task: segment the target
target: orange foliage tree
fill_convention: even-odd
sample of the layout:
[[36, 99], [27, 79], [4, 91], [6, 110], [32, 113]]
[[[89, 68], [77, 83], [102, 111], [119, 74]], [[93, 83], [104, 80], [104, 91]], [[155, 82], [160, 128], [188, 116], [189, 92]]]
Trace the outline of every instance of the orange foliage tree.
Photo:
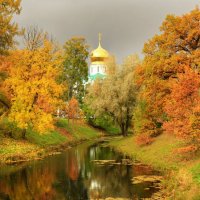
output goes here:
[[140, 87], [140, 91], [137, 97], [137, 105], [134, 116], [134, 122], [135, 132], [139, 134], [145, 133], [151, 136], [155, 136], [163, 132], [163, 124], [167, 119], [167, 114], [164, 109], [165, 103], [169, 100], [169, 96], [171, 92], [171, 85], [177, 77], [177, 74], [184, 73], [186, 66], [194, 70], [200, 71], [200, 31], [199, 27], [200, 17], [200, 13], [199, 8], [196, 8], [189, 13], [182, 16], [177, 16], [171, 15], [167, 16], [160, 29], [162, 34], [155, 36], [145, 44], [144, 49], [145, 56], [143, 64], [136, 70], [141, 79], [138, 79], [138, 83]]
[[80, 115], [80, 110], [78, 100], [76, 98], [72, 97], [70, 101], [69, 101], [67, 106], [66, 109], [66, 113], [69, 121], [70, 118], [71, 119], [75, 119], [79, 117]]
[[7, 59], [5, 55], [8, 54], [9, 49], [13, 47], [15, 44], [14, 38], [15, 36], [20, 34], [20, 31], [18, 30], [18, 26], [17, 24], [13, 22], [13, 16], [20, 13], [21, 8], [20, 7], [21, 0], [0, 0], [0, 51], [0, 116], [5, 115], [10, 107], [10, 103], [3, 90], [4, 89], [2, 86], [3, 81], [7, 78], [7, 74], [9, 63], [5, 60]]
[[200, 92], [200, 75], [196, 72], [188, 68], [187, 68], [183, 74], [179, 74], [177, 80], [173, 83], [172, 87], [172, 91], [169, 97], [170, 101], [167, 101], [164, 109], [168, 117], [168, 121], [164, 122], [164, 128], [168, 133], [172, 133], [186, 140], [189, 145], [199, 146], [200, 138], [200, 95], [199, 90]]

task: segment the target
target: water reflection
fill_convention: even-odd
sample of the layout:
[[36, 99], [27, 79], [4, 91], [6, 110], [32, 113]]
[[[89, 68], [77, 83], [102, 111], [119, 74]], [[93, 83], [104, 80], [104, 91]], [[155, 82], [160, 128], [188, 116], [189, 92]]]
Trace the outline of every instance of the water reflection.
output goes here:
[[145, 191], [146, 185], [142, 184], [134, 185], [131, 184], [131, 179], [134, 175], [147, 174], [151, 174], [154, 172], [148, 168], [136, 166], [116, 165], [97, 165], [90, 161], [101, 159], [99, 160], [113, 159], [119, 161], [123, 158], [123, 156], [109, 148], [97, 144], [93, 145], [86, 143], [73, 148], [62, 154], [51, 157], [41, 161], [37, 161], [29, 163], [21, 167], [11, 167], [11, 169], [6, 168], [6, 169], [0, 171], [0, 199], [7, 200], [11, 199], [14, 200], [58, 200], [85, 200], [112, 197], [120, 197], [133, 199], [137, 197], [138, 198], [150, 197], [154, 191], [152, 190]]

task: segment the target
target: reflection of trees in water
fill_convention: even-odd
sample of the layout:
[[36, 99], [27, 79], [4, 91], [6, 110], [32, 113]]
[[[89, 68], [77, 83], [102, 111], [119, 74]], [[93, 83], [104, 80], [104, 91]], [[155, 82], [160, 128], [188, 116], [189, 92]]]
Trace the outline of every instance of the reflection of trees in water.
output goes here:
[[15, 200], [32, 200], [43, 199], [41, 200], [50, 199], [54, 199], [54, 195], [55, 193], [52, 187], [52, 183], [54, 179], [54, 173], [52, 173], [52, 168], [47, 167], [45, 168], [34, 168], [34, 165], [33, 168], [29, 169], [30, 168], [25, 168], [18, 172], [5, 177], [4, 176], [2, 182], [0, 179], [0, 193], [6, 194], [10, 199]]
[[108, 147], [104, 147], [93, 145], [88, 148], [87, 156], [85, 158], [84, 164], [86, 165], [85, 167], [81, 167], [81, 174], [87, 174], [87, 176], [85, 176], [84, 182], [88, 190], [90, 198], [111, 197], [128, 197], [132, 196], [132, 187], [130, 187], [131, 183], [130, 182], [130, 167], [126, 166], [98, 166], [91, 162], [91, 160], [103, 160], [110, 159], [121, 160], [122, 156], [118, 154], [117, 154], [109, 148]]
[[62, 193], [64, 197], [68, 200], [86, 200], [88, 199], [87, 190], [84, 185], [83, 178], [80, 173], [80, 168], [86, 168], [82, 165], [84, 165], [84, 156], [85, 158], [84, 152], [76, 149], [72, 149], [67, 152], [67, 154], [65, 158], [65, 170], [63, 171], [59, 171], [58, 176], [58, 180], [60, 181], [56, 184], [54, 186], [57, 192]]
[[79, 168], [76, 152], [74, 151], [69, 151], [68, 156], [66, 158], [66, 173], [69, 178], [74, 181], [76, 181], [78, 179], [79, 173]]
[[83, 179], [80, 175], [76, 181], [70, 179], [70, 177], [65, 176], [61, 178], [60, 177], [60, 182], [54, 185], [54, 187], [58, 193], [62, 194], [63, 197], [68, 200], [88, 200], [87, 188], [84, 185]]
[[83, 178], [79, 175], [80, 167], [85, 168], [84, 159], [87, 153], [87, 149], [84, 151], [77, 151], [75, 148], [65, 154], [46, 159], [40, 162], [35, 162], [34, 164], [30, 165], [19, 171], [3, 177], [3, 180], [0, 179], [0, 199], [25, 200], [49, 200], [57, 199], [61, 200], [64, 199], [71, 200], [69, 199], [77, 200], [82, 199], [87, 200], [87, 191], [84, 187]]
[[130, 176], [129, 178], [130, 172], [129, 173], [130, 168], [127, 166], [98, 166], [100, 167], [93, 168], [93, 170], [91, 173], [91, 177], [89, 181], [88, 180], [88, 185], [90, 193], [90, 197], [92, 198], [96, 198], [115, 197], [128, 197], [132, 196], [132, 187], [130, 187]]
[[[123, 165], [113, 166], [99, 166], [90, 161], [96, 159], [110, 159], [121, 160], [122, 156], [116, 153], [108, 148], [104, 148], [96, 145], [90, 146], [87, 144], [83, 144], [66, 152], [66, 153], [45, 159], [45, 160], [33, 163], [19, 171], [3, 177], [3, 180], [0, 176], [0, 199], [25, 200], [65, 200], [63, 199], [72, 200], [84, 200], [101, 197], [122, 197], [131, 198], [136, 194], [140, 197], [145, 197], [143, 185], [132, 186], [130, 182], [134, 172], [132, 167]], [[142, 173], [142, 169], [134, 169], [137, 174]]]
[[[130, 198], [137, 197], [143, 197], [143, 198], [151, 196], [152, 191], [147, 191], [149, 192], [144, 191], [144, 184], [140, 184], [134, 187], [131, 183], [131, 178], [134, 176], [135, 172], [134, 170], [137, 170], [137, 175], [145, 173], [152, 174], [151, 169], [147, 168], [142, 168], [138, 169], [138, 167], [133, 166], [119, 165], [115, 165], [111, 166], [107, 165], [102, 166], [100, 165], [96, 165], [93, 163], [96, 167], [91, 167], [90, 173], [91, 175], [85, 183], [87, 185], [90, 197], [91, 198], [95, 198], [118, 197]], [[90, 160], [100, 160], [113, 159], [120, 162], [123, 156], [113, 151], [108, 147], [94, 146], [89, 149]]]

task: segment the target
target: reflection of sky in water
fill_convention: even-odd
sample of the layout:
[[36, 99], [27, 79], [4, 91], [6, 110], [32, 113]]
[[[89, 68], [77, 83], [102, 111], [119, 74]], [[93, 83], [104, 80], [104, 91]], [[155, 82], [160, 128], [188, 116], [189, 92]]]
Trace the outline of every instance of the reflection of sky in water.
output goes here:
[[144, 167], [140, 169], [136, 166], [114, 165], [115, 166], [107, 165], [103, 166], [95, 164], [92, 160], [121, 160], [123, 156], [106, 147], [92, 145], [92, 146], [87, 143], [71, 149], [62, 154], [48, 158], [42, 161], [36, 161], [26, 164], [23, 166], [8, 167], [0, 171], [0, 199], [25, 200], [34, 198], [38, 200], [48, 199], [49, 200], [53, 199], [63, 200], [61, 199], [74, 200], [84, 200], [98, 198], [104, 198], [111, 197], [115, 198], [120, 197], [128, 198], [139, 197], [150, 197], [152, 192], [151, 190], [145, 192], [143, 184], [133, 186], [131, 183], [131, 179], [134, 175], [147, 174], [151, 174], [152, 171]]
[[91, 160], [92, 159], [96, 158], [95, 157], [95, 148], [94, 150], [93, 148], [89, 150]]
[[92, 180], [90, 186], [91, 191], [92, 190], [101, 188], [101, 186], [96, 180]]

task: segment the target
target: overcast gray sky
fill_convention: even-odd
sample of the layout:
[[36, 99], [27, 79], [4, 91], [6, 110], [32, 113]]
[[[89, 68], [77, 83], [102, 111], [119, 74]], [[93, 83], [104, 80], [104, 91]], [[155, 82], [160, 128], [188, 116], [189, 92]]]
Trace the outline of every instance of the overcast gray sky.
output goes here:
[[36, 25], [51, 34], [62, 44], [71, 37], [80, 35], [85, 37], [91, 48], [96, 48], [98, 43], [98, 33], [101, 32], [103, 36], [102, 41], [102, 46], [117, 57], [119, 63], [126, 56], [135, 53], [141, 54], [144, 43], [154, 35], [159, 32], [159, 27], [167, 14], [181, 15], [195, 8], [196, 5], [200, 5], [200, 0], [22, 0], [22, 11], [20, 16], [15, 17], [20, 26], [26, 27], [32, 25]]

